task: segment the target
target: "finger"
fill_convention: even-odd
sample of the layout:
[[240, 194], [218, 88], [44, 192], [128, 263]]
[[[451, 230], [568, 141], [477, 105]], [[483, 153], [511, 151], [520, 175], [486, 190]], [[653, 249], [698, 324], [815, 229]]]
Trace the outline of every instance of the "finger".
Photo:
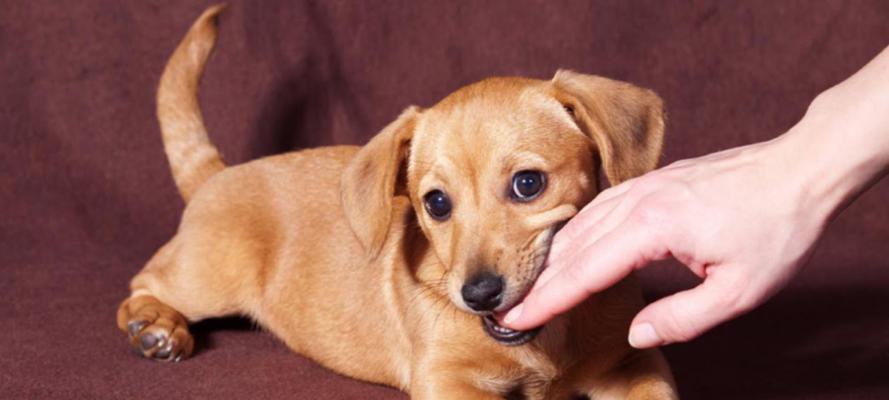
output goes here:
[[609, 187], [601, 192], [591, 201], [590, 205], [594, 206], [599, 203], [603, 202], [624, 194], [637, 182], [637, 178], [631, 178], [617, 185]]
[[573, 217], [558, 231], [553, 240], [553, 246], [562, 246], [566, 244], [572, 243], [578, 239], [585, 236], [585, 232], [595, 223], [610, 213], [621, 201], [623, 197], [618, 197], [598, 204], [594, 207], [590, 207], [589, 205]]
[[559, 232], [558, 236], [565, 242], [569, 242], [584, 234], [584, 230], [591, 225], [590, 218], [594, 218], [599, 219], [609, 210], [613, 209], [615, 205], [619, 204], [626, 198], [625, 194], [632, 188], [636, 181], [636, 177], [609, 188], [599, 194], [569, 221]]
[[601, 192], [576, 215], [558, 232], [566, 238], [573, 238], [582, 232], [584, 224], [579, 224], [574, 221], [583, 220], [585, 216], [596, 215], [600, 213], [605, 203], [616, 204], [614, 200], [623, 196], [632, 185], [634, 178], [620, 184], [609, 188]]
[[741, 292], [738, 288], [746, 286], [732, 274], [716, 273], [710, 275], [697, 287], [665, 297], [649, 305], [639, 312], [632, 322], [628, 340], [634, 348], [648, 348], [676, 342], [685, 342], [695, 338], [717, 325], [741, 314], [745, 308], [740, 306]]
[[603, 203], [592, 209], [587, 210], [583, 215], [578, 215], [571, 219], [555, 236], [552, 241], [548, 256], [548, 260], [558, 257], [568, 250], [575, 249], [580, 245], [591, 242], [588, 238], [589, 232], [597, 226], [600, 222], [611, 214], [621, 203], [621, 198], [616, 198]]
[[600, 291], [618, 282], [636, 268], [665, 253], [652, 246], [659, 246], [658, 242], [651, 240], [651, 229], [639, 229], [637, 225], [620, 227], [596, 242], [591, 244], [567, 261], [567, 266], [551, 277], [547, 283], [537, 289], [530, 292], [521, 305], [516, 307], [505, 316], [502, 322], [510, 328], [520, 330], [532, 328], [542, 324], [586, 299], [591, 294]]
[[611, 210], [596, 216], [597, 220], [581, 222], [588, 228], [572, 240], [557, 235], [553, 241], [553, 246], [547, 258], [547, 266], [538, 280], [539, 284], [544, 284], [562, 268], [570, 264], [563, 260], [570, 259], [581, 250], [584, 245], [596, 242], [625, 222], [638, 203], [639, 199], [630, 199], [626, 197], [619, 197], [602, 204], [598, 207], [611, 207]]

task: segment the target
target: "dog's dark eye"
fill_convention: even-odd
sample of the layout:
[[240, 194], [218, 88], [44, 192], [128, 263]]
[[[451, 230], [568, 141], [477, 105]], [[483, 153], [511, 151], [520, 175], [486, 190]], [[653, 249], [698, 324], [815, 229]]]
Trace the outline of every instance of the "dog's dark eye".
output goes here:
[[527, 170], [518, 172], [514, 175], [512, 183], [512, 196], [519, 201], [529, 201], [535, 198], [544, 190], [546, 182], [545, 179], [545, 175], [541, 171]]
[[434, 190], [427, 193], [424, 197], [424, 206], [429, 215], [438, 220], [446, 220], [450, 215], [452, 206], [449, 198], [445, 193], [440, 190]]

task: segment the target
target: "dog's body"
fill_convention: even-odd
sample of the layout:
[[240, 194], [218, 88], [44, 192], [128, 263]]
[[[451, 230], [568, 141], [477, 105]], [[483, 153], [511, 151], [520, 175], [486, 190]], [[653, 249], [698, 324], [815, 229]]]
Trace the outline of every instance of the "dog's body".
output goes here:
[[[215, 40], [214, 19], [222, 7], [213, 7], [197, 20], [167, 65], [158, 93], [158, 113], [174, 177], [187, 204], [177, 236], [163, 246], [131, 283], [133, 293], [118, 310], [118, 325], [129, 333], [131, 343], [150, 359], [177, 360], [190, 354], [193, 346], [187, 322], [225, 315], [247, 315], [285, 341], [290, 348], [346, 375], [407, 390], [413, 398], [494, 398], [569, 399], [581, 394], [597, 399], [670, 399], [676, 397], [669, 370], [658, 350], [636, 351], [625, 343], [630, 318], [643, 306], [639, 291], [631, 278], [592, 298], [544, 327], [539, 335], [503, 330], [489, 316], [517, 303], [539, 274], [550, 241], [558, 226], [596, 193], [596, 152], [602, 159], [607, 177], [614, 183], [655, 167], [663, 127], [659, 100], [652, 93], [618, 82], [566, 72], [550, 82], [513, 78], [491, 79], [463, 88], [428, 110], [409, 109], [364, 147], [346, 146], [313, 149], [270, 157], [227, 169], [207, 139], [197, 102], [197, 84]], [[500, 196], [501, 169], [507, 180], [518, 169], [538, 191], [531, 199]], [[479, 299], [480, 286], [469, 283], [480, 274], [497, 275], [498, 295]], [[572, 90], [589, 84], [617, 94], [603, 102]], [[639, 136], [614, 140], [598, 136], [611, 129], [629, 129]], [[447, 204], [447, 216], [427, 215], [441, 210]], [[545, 188], [533, 185], [535, 177], [545, 180]], [[437, 193], [439, 202], [430, 206], [429, 195]]]

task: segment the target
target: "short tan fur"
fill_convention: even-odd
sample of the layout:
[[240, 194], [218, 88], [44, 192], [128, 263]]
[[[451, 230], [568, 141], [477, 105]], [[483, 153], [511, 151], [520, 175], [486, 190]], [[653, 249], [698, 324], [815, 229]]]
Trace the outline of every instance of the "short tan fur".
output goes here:
[[[516, 305], [538, 276], [555, 230], [596, 195], [599, 167], [613, 184], [654, 169], [661, 150], [664, 126], [662, 102], [653, 92], [622, 82], [560, 70], [552, 80], [492, 78], [461, 88], [430, 108], [409, 107], [365, 146], [323, 147], [259, 159], [242, 165], [227, 167], [208, 138], [197, 100], [199, 80], [216, 40], [216, 18], [223, 6], [209, 8], [193, 25], [167, 64], [157, 95], [159, 120], [174, 179], [187, 204], [179, 230], [131, 281], [132, 295], [121, 303], [116, 320], [132, 345], [147, 358], [178, 361], [192, 354], [194, 346], [188, 323], [226, 315], [247, 315], [297, 351], [344, 375], [401, 388], [417, 399], [496, 399], [520, 395], [528, 399], [569, 399], [581, 394], [597, 399], [673, 399], [677, 397], [669, 368], [658, 350], [633, 350], [625, 340], [630, 319], [644, 304], [632, 277], [597, 295], [545, 326], [538, 336], [521, 345], [507, 346], [484, 333], [482, 313], [467, 305], [461, 290], [471, 277], [485, 271], [502, 276], [503, 290], [495, 313]], [[510, 196], [512, 178], [518, 171], [545, 172], [546, 184], [538, 198], [520, 202]], [[424, 196], [435, 189], [447, 193], [452, 209], [446, 221], [433, 218], [425, 209]]]

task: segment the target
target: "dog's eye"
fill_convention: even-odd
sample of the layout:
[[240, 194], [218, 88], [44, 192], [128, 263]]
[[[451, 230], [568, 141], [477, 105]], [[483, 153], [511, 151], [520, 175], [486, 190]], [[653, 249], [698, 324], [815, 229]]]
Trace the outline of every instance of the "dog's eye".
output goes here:
[[446, 220], [450, 215], [452, 206], [449, 198], [445, 193], [440, 190], [434, 190], [427, 193], [424, 197], [424, 206], [429, 215], [438, 220]]
[[512, 183], [512, 196], [517, 200], [525, 202], [532, 200], [535, 198], [544, 190], [546, 182], [545, 176], [541, 171], [527, 170], [523, 170], [514, 175]]

